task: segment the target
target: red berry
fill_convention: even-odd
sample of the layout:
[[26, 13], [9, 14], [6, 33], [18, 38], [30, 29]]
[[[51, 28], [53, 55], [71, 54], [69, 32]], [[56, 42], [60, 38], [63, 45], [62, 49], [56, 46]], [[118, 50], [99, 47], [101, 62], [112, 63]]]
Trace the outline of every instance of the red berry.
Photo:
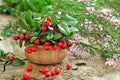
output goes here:
[[56, 75], [60, 74], [60, 69], [59, 68], [55, 68], [54, 70]]
[[9, 56], [8, 59], [9, 62], [11, 62], [15, 59], [14, 58], [13, 56]]
[[48, 72], [48, 68], [45, 67], [41, 69], [41, 72], [44, 74]]
[[56, 75], [55, 71], [52, 71], [51, 74], [51, 76], [55, 76]]
[[44, 46], [45, 51], [46, 50], [50, 50], [50, 46]]
[[58, 46], [57, 48], [57, 45], [56, 45], [52, 46], [53, 51], [54, 50], [57, 50]]
[[25, 37], [26, 40], [28, 40], [32, 37], [30, 35], [26, 34]]
[[51, 76], [50, 72], [46, 72], [45, 75], [46, 79], [47, 78]]
[[27, 49], [27, 53], [30, 54], [32, 53], [32, 49]]
[[40, 40], [38, 39], [37, 38], [34, 42], [34, 44], [40, 45], [38, 44], [40, 44]]
[[58, 31], [54, 31], [53, 34], [55, 35], [59, 33]]
[[25, 35], [21, 34], [20, 36], [20, 40], [24, 40], [25, 39]]
[[14, 40], [19, 40], [19, 36], [15, 35], [13, 37]]
[[62, 42], [66, 41], [65, 40], [64, 38], [61, 38], [57, 41]]
[[30, 34], [29, 36], [30, 40], [32, 37]]
[[37, 46], [34, 46], [31, 48], [32, 52], [37, 52], [38, 48]]
[[62, 49], [66, 49], [67, 47], [66, 43], [65, 45], [64, 43], [61, 47]]
[[63, 43], [62, 45], [62, 42], [58, 42], [57, 45], [58, 47], [62, 47]]
[[28, 53], [26, 52], [28, 52], [28, 48], [24, 48], [24, 52]]
[[67, 64], [66, 66], [67, 70], [70, 70], [72, 66], [70, 65], [72, 64]]
[[49, 21], [51, 24], [52, 20], [50, 17], [46, 19], [48, 20], [46, 21]]
[[49, 41], [45, 41], [44, 45], [46, 46], [50, 46], [50, 42]]
[[26, 66], [26, 70], [29, 72], [33, 70], [33, 69], [32, 65], [28, 65], [30, 66]]
[[30, 75], [28, 73], [24, 73], [23, 76], [23, 80], [30, 80]]
[[45, 21], [44, 25], [47, 27], [51, 26], [50, 25], [50, 22], [49, 21]]
[[43, 31], [47, 31], [47, 27], [46, 26], [42, 26], [41, 29]]
[[72, 42], [68, 40], [66, 40], [67, 47], [71, 47], [72, 46]]

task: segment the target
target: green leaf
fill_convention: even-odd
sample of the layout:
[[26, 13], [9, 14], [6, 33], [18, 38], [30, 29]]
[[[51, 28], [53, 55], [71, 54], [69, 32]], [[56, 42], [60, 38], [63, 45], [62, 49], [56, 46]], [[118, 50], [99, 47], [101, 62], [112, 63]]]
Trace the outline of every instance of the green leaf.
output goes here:
[[29, 7], [27, 3], [26, 0], [21, 0], [22, 6], [23, 8], [20, 10], [25, 11], [29, 9]]
[[56, 44], [56, 41], [52, 40], [49, 40], [54, 44]]
[[17, 3], [21, 0], [2, 0], [8, 4], [12, 4]]
[[56, 17], [53, 13], [53, 15], [51, 15], [52, 23], [55, 24], [58, 22]]
[[78, 23], [77, 19], [74, 18], [70, 16], [65, 16], [61, 18], [63, 19], [62, 20], [66, 21], [69, 27], [70, 26], [74, 26]]
[[46, 39], [47, 37], [47, 40], [51, 40], [53, 38], [53, 34], [48, 34], [50, 35], [47, 35]]
[[0, 60], [5, 61], [7, 61], [8, 57], [7, 55], [9, 55], [3, 52], [5, 51], [1, 50], [0, 51]]
[[4, 29], [2, 33], [0, 33], [4, 36], [12, 36], [12, 31], [11, 33], [10, 29]]
[[48, 27], [49, 30], [53, 31], [54, 29], [52, 27]]
[[32, 0], [26, 0], [26, 2], [32, 11], [35, 11], [35, 8], [33, 4]]
[[24, 19], [20, 18], [19, 17], [18, 22], [21, 28], [22, 27], [24, 30], [29, 31], [31, 30], [30, 26], [28, 26]]
[[33, 37], [30, 39], [30, 43], [33, 43], [36, 38], [37, 40], [37, 37]]
[[73, 33], [78, 31], [80, 31], [76, 28], [71, 27], [70, 29], [70, 33]]
[[15, 58], [12, 63], [12, 65], [16, 67], [21, 66], [25, 64], [25, 62], [24, 62], [20, 59], [19, 58]]
[[46, 6], [43, 6], [41, 12], [40, 11], [41, 16], [43, 16], [49, 12], [49, 11]]
[[4, 52], [3, 50], [0, 50], [0, 58], [3, 56]]
[[30, 10], [25, 13], [25, 18], [28, 23], [33, 27], [35, 26], [35, 23], [33, 19], [32, 18], [32, 12]]
[[64, 35], [68, 35], [64, 28], [62, 26], [58, 25], [59, 28], [61, 33], [66, 34]]
[[53, 36], [53, 40], [57, 40], [63, 36], [61, 34], [57, 34]]
[[70, 34], [70, 30], [66, 22], [64, 21], [63, 21], [59, 23], [58, 26], [60, 30], [63, 34], [68, 35]]

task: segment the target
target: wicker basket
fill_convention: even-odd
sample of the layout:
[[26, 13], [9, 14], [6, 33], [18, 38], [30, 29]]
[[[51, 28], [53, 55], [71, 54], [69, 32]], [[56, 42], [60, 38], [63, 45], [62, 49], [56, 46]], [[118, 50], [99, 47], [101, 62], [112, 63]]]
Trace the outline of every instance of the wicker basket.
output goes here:
[[27, 59], [31, 62], [39, 64], [53, 64], [61, 62], [65, 57], [67, 52], [67, 50], [65, 49], [61, 49], [59, 48], [56, 50], [55, 51], [51, 49], [47, 51], [45, 50], [43, 46], [38, 46], [38, 51], [31, 54], [27, 54], [26, 52], [26, 55]]

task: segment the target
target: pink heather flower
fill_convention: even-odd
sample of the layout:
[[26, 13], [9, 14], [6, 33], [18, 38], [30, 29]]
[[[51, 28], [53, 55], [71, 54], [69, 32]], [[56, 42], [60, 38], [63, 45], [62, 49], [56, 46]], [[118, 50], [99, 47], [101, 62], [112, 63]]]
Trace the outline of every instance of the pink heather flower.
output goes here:
[[111, 36], [107, 35], [106, 36], [102, 36], [102, 38], [100, 38], [104, 41], [106, 41], [110, 40]]
[[87, 27], [87, 28], [91, 33], [93, 31], [93, 27], [89, 27], [91, 26]]
[[107, 41], [109, 39], [105, 36], [103, 36], [102, 39], [103, 41]]
[[76, 53], [85, 51], [84, 50], [84, 48], [79, 46], [75, 44], [73, 44], [68, 51], [68, 55], [71, 56], [72, 56]]
[[59, 19], [62, 17], [59, 15], [56, 16], [58, 20]]
[[95, 10], [95, 8], [93, 7], [88, 7], [86, 8], [89, 13], [93, 13]]
[[69, 51], [68, 50], [68, 54], [69, 56], [73, 56], [75, 54], [73, 52]]
[[97, 18], [103, 18], [104, 16], [105, 15], [99, 14], [98, 13]]
[[98, 26], [100, 31], [104, 30], [103, 29], [102, 25], [100, 25]]
[[75, 34], [74, 37], [75, 43], [80, 43], [81, 38], [79, 34]]
[[113, 59], [107, 59], [107, 62], [106, 60], [105, 65], [112, 66], [110, 67], [115, 68], [117, 64], [115, 60]]
[[87, 25], [83, 26], [86, 28], [84, 29], [88, 29], [89, 26]]
[[84, 48], [83, 47], [79, 47], [78, 46], [77, 51], [82, 52], [84, 51]]
[[101, 13], [108, 15], [106, 14], [111, 12], [111, 10], [109, 9], [105, 8], [104, 9], [97, 11], [99, 12], [103, 12]]

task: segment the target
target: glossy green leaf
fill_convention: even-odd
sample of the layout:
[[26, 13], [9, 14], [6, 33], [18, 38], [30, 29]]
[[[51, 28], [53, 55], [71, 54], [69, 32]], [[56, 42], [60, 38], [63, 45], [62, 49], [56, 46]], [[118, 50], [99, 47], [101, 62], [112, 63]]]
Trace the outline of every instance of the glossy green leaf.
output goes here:
[[5, 51], [1, 50], [0, 51], [0, 60], [5, 61], [7, 61], [8, 57], [7, 55], [9, 55], [3, 52]]
[[52, 23], [55, 24], [57, 23], [57, 19], [55, 15], [53, 14], [52, 13], [51, 20], [52, 18]]
[[20, 26], [21, 27], [25, 30], [27, 31], [31, 30], [30, 26], [28, 25], [27, 24], [24, 19], [20, 18], [19, 18], [18, 22]]
[[70, 16], [66, 16], [62, 17], [62, 20], [66, 21], [68, 25], [69, 26], [73, 26], [77, 25], [78, 22], [77, 19], [74, 18]]
[[34, 27], [35, 25], [35, 23], [33, 19], [32, 18], [32, 12], [30, 10], [25, 13], [25, 18], [27, 22], [32, 26], [30, 27]]
[[25, 64], [25, 62], [24, 62], [20, 59], [19, 58], [15, 58], [12, 63], [13, 66], [17, 67], [21, 66]]
[[63, 36], [61, 34], [57, 34], [53, 36], [53, 40], [57, 40]]
[[37, 40], [37, 37], [33, 37], [30, 39], [30, 43], [33, 43], [36, 38]]
[[3, 50], [0, 50], [0, 58], [3, 56], [4, 52]]
[[79, 31], [77, 28], [71, 27], [70, 29], [70, 33], [76, 32]]
[[64, 21], [63, 21], [59, 23], [58, 26], [60, 30], [63, 34], [68, 35], [70, 34], [70, 30], [66, 22]]
[[50, 35], [47, 35], [46, 39], [47, 37], [47, 40], [51, 40], [53, 38], [53, 34], [48, 34]]
[[58, 25], [59, 28], [61, 33], [65, 34], [63, 35], [68, 35], [68, 34], [65, 30], [61, 25]]

